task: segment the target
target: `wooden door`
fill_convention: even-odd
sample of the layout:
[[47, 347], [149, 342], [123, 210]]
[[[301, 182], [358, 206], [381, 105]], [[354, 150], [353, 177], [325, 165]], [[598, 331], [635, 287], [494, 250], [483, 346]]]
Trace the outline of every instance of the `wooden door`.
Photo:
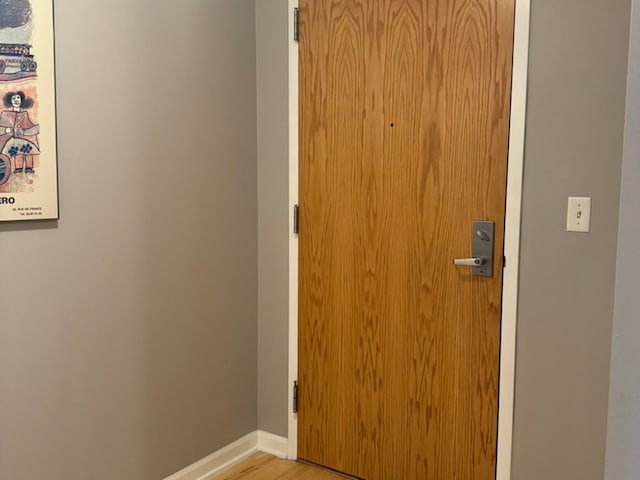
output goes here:
[[[514, 12], [514, 0], [300, 0], [300, 94], [299, 377], [299, 458], [368, 480], [489, 480], [495, 477], [502, 262]], [[473, 220], [496, 221], [495, 275], [491, 278], [473, 277], [470, 268], [451, 265], [454, 257], [470, 257]]]

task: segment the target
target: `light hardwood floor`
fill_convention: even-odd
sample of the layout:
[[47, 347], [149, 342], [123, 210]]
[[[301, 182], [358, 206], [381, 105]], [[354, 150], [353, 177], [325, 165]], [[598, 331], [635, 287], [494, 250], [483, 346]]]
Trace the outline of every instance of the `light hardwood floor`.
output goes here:
[[212, 478], [211, 480], [343, 480], [351, 478], [329, 471], [310, 465], [294, 461], [283, 460], [261, 452], [258, 452], [224, 472]]

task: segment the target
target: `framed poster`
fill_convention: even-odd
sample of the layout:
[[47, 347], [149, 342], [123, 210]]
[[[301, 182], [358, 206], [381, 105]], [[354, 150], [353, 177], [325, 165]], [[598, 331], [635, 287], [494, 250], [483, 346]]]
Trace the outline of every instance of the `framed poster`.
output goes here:
[[53, 5], [51, 0], [0, 0], [0, 221], [58, 219], [58, 197], [54, 62]]

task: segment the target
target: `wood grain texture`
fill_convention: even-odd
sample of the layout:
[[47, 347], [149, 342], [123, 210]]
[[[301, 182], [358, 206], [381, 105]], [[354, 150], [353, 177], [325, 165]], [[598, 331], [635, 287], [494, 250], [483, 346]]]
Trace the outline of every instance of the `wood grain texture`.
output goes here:
[[[502, 256], [514, 7], [513, 0], [300, 0], [300, 233], [299, 352], [300, 409], [299, 414], [299, 457], [369, 480], [430, 479], [490, 480], [495, 477]], [[471, 277], [471, 270], [452, 266], [452, 258], [470, 256], [472, 220], [496, 220], [496, 256], [493, 279]]]
[[270, 455], [259, 452], [222, 473], [215, 476], [209, 480], [344, 480], [350, 478], [318, 467], [298, 462], [279, 459]]

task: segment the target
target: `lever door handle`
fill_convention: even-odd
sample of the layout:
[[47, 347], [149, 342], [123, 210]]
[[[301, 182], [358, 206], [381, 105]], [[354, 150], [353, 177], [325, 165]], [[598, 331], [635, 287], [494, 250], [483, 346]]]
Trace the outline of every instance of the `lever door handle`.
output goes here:
[[459, 266], [465, 266], [476, 267], [484, 265], [488, 262], [486, 257], [476, 257], [472, 258], [454, 259], [452, 264]]
[[465, 258], [453, 259], [453, 264], [457, 266], [465, 266], [472, 267], [471, 274], [478, 277], [493, 277], [495, 226], [493, 221], [480, 220], [473, 221], [473, 228], [471, 234], [472, 239], [471, 258]]

